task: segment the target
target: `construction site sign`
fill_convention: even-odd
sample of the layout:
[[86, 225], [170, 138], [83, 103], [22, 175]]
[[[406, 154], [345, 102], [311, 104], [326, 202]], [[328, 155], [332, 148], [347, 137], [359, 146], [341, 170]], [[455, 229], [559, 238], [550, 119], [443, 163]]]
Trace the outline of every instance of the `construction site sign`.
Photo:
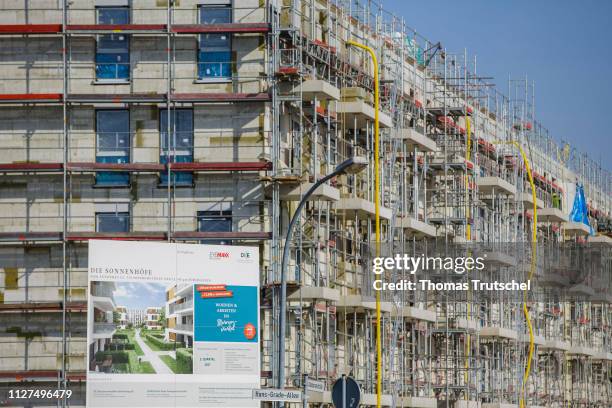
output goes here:
[[260, 407], [260, 402], [252, 399], [252, 389], [260, 387], [259, 320], [259, 253], [256, 247], [93, 240], [89, 242], [88, 274], [87, 407], [226, 407]]

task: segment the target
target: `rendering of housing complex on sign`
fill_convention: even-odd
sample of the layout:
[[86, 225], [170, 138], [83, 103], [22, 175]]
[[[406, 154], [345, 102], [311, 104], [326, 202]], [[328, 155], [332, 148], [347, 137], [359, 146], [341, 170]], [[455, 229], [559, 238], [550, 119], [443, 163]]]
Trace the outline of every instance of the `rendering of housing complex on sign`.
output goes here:
[[[320, 381], [321, 387], [304, 391], [309, 407], [331, 407], [331, 385], [345, 373], [360, 384], [362, 406], [377, 406], [377, 376], [382, 376], [381, 407], [520, 407], [610, 407], [612, 403], [612, 319], [611, 294], [612, 178], [610, 172], [569, 144], [559, 143], [535, 117], [533, 85], [524, 79], [494, 85], [477, 75], [476, 59], [463, 52], [456, 54], [420, 36], [374, 0], [0, 0], [0, 407], [8, 390], [62, 387], [74, 391], [69, 400], [8, 401], [8, 406], [85, 406], [88, 375], [191, 374], [198, 338], [194, 325], [194, 294], [202, 298], [192, 284], [164, 282], [156, 298], [134, 308], [122, 282], [88, 280], [88, 240], [116, 240], [247, 246], [259, 249], [259, 326], [249, 325], [243, 333], [260, 351], [261, 388], [305, 389], [305, 381]], [[432, 301], [425, 292], [381, 293], [379, 325], [369, 251], [379, 225], [382, 245], [398, 253], [425, 253], [434, 246], [475, 243], [488, 250], [487, 270], [496, 275], [529, 270], [531, 241], [550, 249], [561, 266], [545, 284], [585, 285], [571, 280], [585, 246], [602, 250], [582, 276], [584, 283], [605, 280], [607, 289], [590, 293], [588, 300], [523, 299], [523, 293], [450, 293], [444, 301]], [[290, 219], [309, 188], [344, 162], [357, 156], [369, 163], [361, 172], [339, 173], [316, 190], [303, 205], [291, 240], [285, 240]], [[377, 58], [379, 93], [376, 99], [373, 58], [349, 40], [373, 47]], [[538, 260], [534, 281], [545, 275], [547, 264]], [[376, 334], [379, 330], [383, 354], [377, 358]], [[221, 252], [209, 256], [210, 262], [224, 262]], [[518, 243], [525, 253], [510, 256]], [[286, 246], [289, 264], [280, 263]]]

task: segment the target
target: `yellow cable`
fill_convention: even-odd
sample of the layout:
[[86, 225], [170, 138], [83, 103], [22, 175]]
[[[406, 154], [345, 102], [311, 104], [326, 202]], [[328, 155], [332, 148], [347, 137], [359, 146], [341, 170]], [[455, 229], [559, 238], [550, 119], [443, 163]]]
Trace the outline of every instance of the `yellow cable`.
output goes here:
[[[519, 150], [525, 165], [532, 192], [533, 207], [532, 234], [532, 252], [530, 270], [528, 280], [532, 279], [536, 265], [537, 243], [537, 218], [536, 195], [535, 185], [533, 179], [528, 159], [521, 145], [516, 141], [511, 141], [507, 142], [495, 142], [493, 143], [507, 144], [511, 144], [517, 147]], [[533, 329], [527, 304], [527, 290], [525, 290], [523, 294], [523, 311], [529, 331], [529, 340], [530, 338], [528, 358], [525, 369], [523, 380], [521, 387], [520, 408], [525, 408], [525, 388], [529, 377], [534, 350], [534, 340]]]
[[[471, 226], [469, 222], [470, 215], [469, 198], [469, 174], [466, 170], [465, 176], [465, 182], [466, 202], [465, 214], [466, 218], [466, 240], [471, 242]], [[464, 367], [465, 369], [464, 380], [467, 385], [469, 377], [469, 364], [470, 350], [471, 336], [468, 329], [468, 332], [466, 338], [465, 353], [466, 355]], [[466, 111], [465, 122], [466, 120], [466, 132], [467, 136], [466, 145], [466, 168], [467, 170], [467, 163], [470, 159], [471, 149], [471, 123]], [[469, 329], [469, 321], [471, 317], [471, 305], [469, 297], [471, 291], [468, 291], [467, 313], [468, 327]], [[464, 396], [468, 400], [468, 392], [467, 391]], [[471, 256], [471, 250], [469, 254]], [[467, 112], [467, 105], [466, 110]]]
[[[368, 52], [372, 60], [374, 75], [374, 104], [375, 116], [374, 139], [374, 152], [375, 182], [375, 239], [376, 257], [380, 257], [380, 196], [379, 153], [379, 92], [378, 67], [377, 58], [374, 51], [371, 47], [349, 40], [347, 44], [364, 50]], [[382, 382], [382, 356], [381, 333], [381, 318], [380, 291], [376, 291], [376, 343], [377, 365], [376, 394], [376, 404], [377, 408], [381, 408]]]

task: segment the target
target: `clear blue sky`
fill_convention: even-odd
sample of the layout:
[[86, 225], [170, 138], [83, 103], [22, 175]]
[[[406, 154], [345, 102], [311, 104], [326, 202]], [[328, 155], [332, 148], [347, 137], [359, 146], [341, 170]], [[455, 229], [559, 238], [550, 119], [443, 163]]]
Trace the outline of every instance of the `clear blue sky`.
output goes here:
[[396, 0], [383, 0], [383, 8], [404, 17], [407, 24], [432, 42], [440, 41], [450, 53], [461, 52], [467, 47], [468, 55], [477, 55], [479, 75], [492, 77], [500, 90], [506, 95], [508, 74], [513, 78], [527, 78], [535, 81], [536, 119], [549, 129], [556, 140], [566, 140], [581, 151], [585, 151], [594, 159], [608, 169], [612, 169], [612, 42], [612, 1], [606, 0], [438, 0], [434, 1]]

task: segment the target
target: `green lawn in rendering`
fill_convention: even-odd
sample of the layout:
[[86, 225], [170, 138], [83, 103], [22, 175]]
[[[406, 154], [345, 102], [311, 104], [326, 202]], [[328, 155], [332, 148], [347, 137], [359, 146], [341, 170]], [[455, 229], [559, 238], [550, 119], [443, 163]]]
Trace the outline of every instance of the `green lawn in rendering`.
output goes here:
[[161, 355], [159, 356], [162, 361], [176, 374], [193, 374], [192, 363], [192, 349], [185, 349], [181, 348], [176, 350], [177, 359], [172, 358], [170, 355]]
[[118, 373], [147, 374], [152, 374], [156, 373], [150, 362], [144, 361], [139, 362], [139, 357], [145, 354], [135, 339], [135, 331], [131, 329], [116, 330], [113, 337], [117, 347], [122, 349], [106, 352], [102, 352], [101, 358], [110, 353], [113, 357], [113, 372]]

